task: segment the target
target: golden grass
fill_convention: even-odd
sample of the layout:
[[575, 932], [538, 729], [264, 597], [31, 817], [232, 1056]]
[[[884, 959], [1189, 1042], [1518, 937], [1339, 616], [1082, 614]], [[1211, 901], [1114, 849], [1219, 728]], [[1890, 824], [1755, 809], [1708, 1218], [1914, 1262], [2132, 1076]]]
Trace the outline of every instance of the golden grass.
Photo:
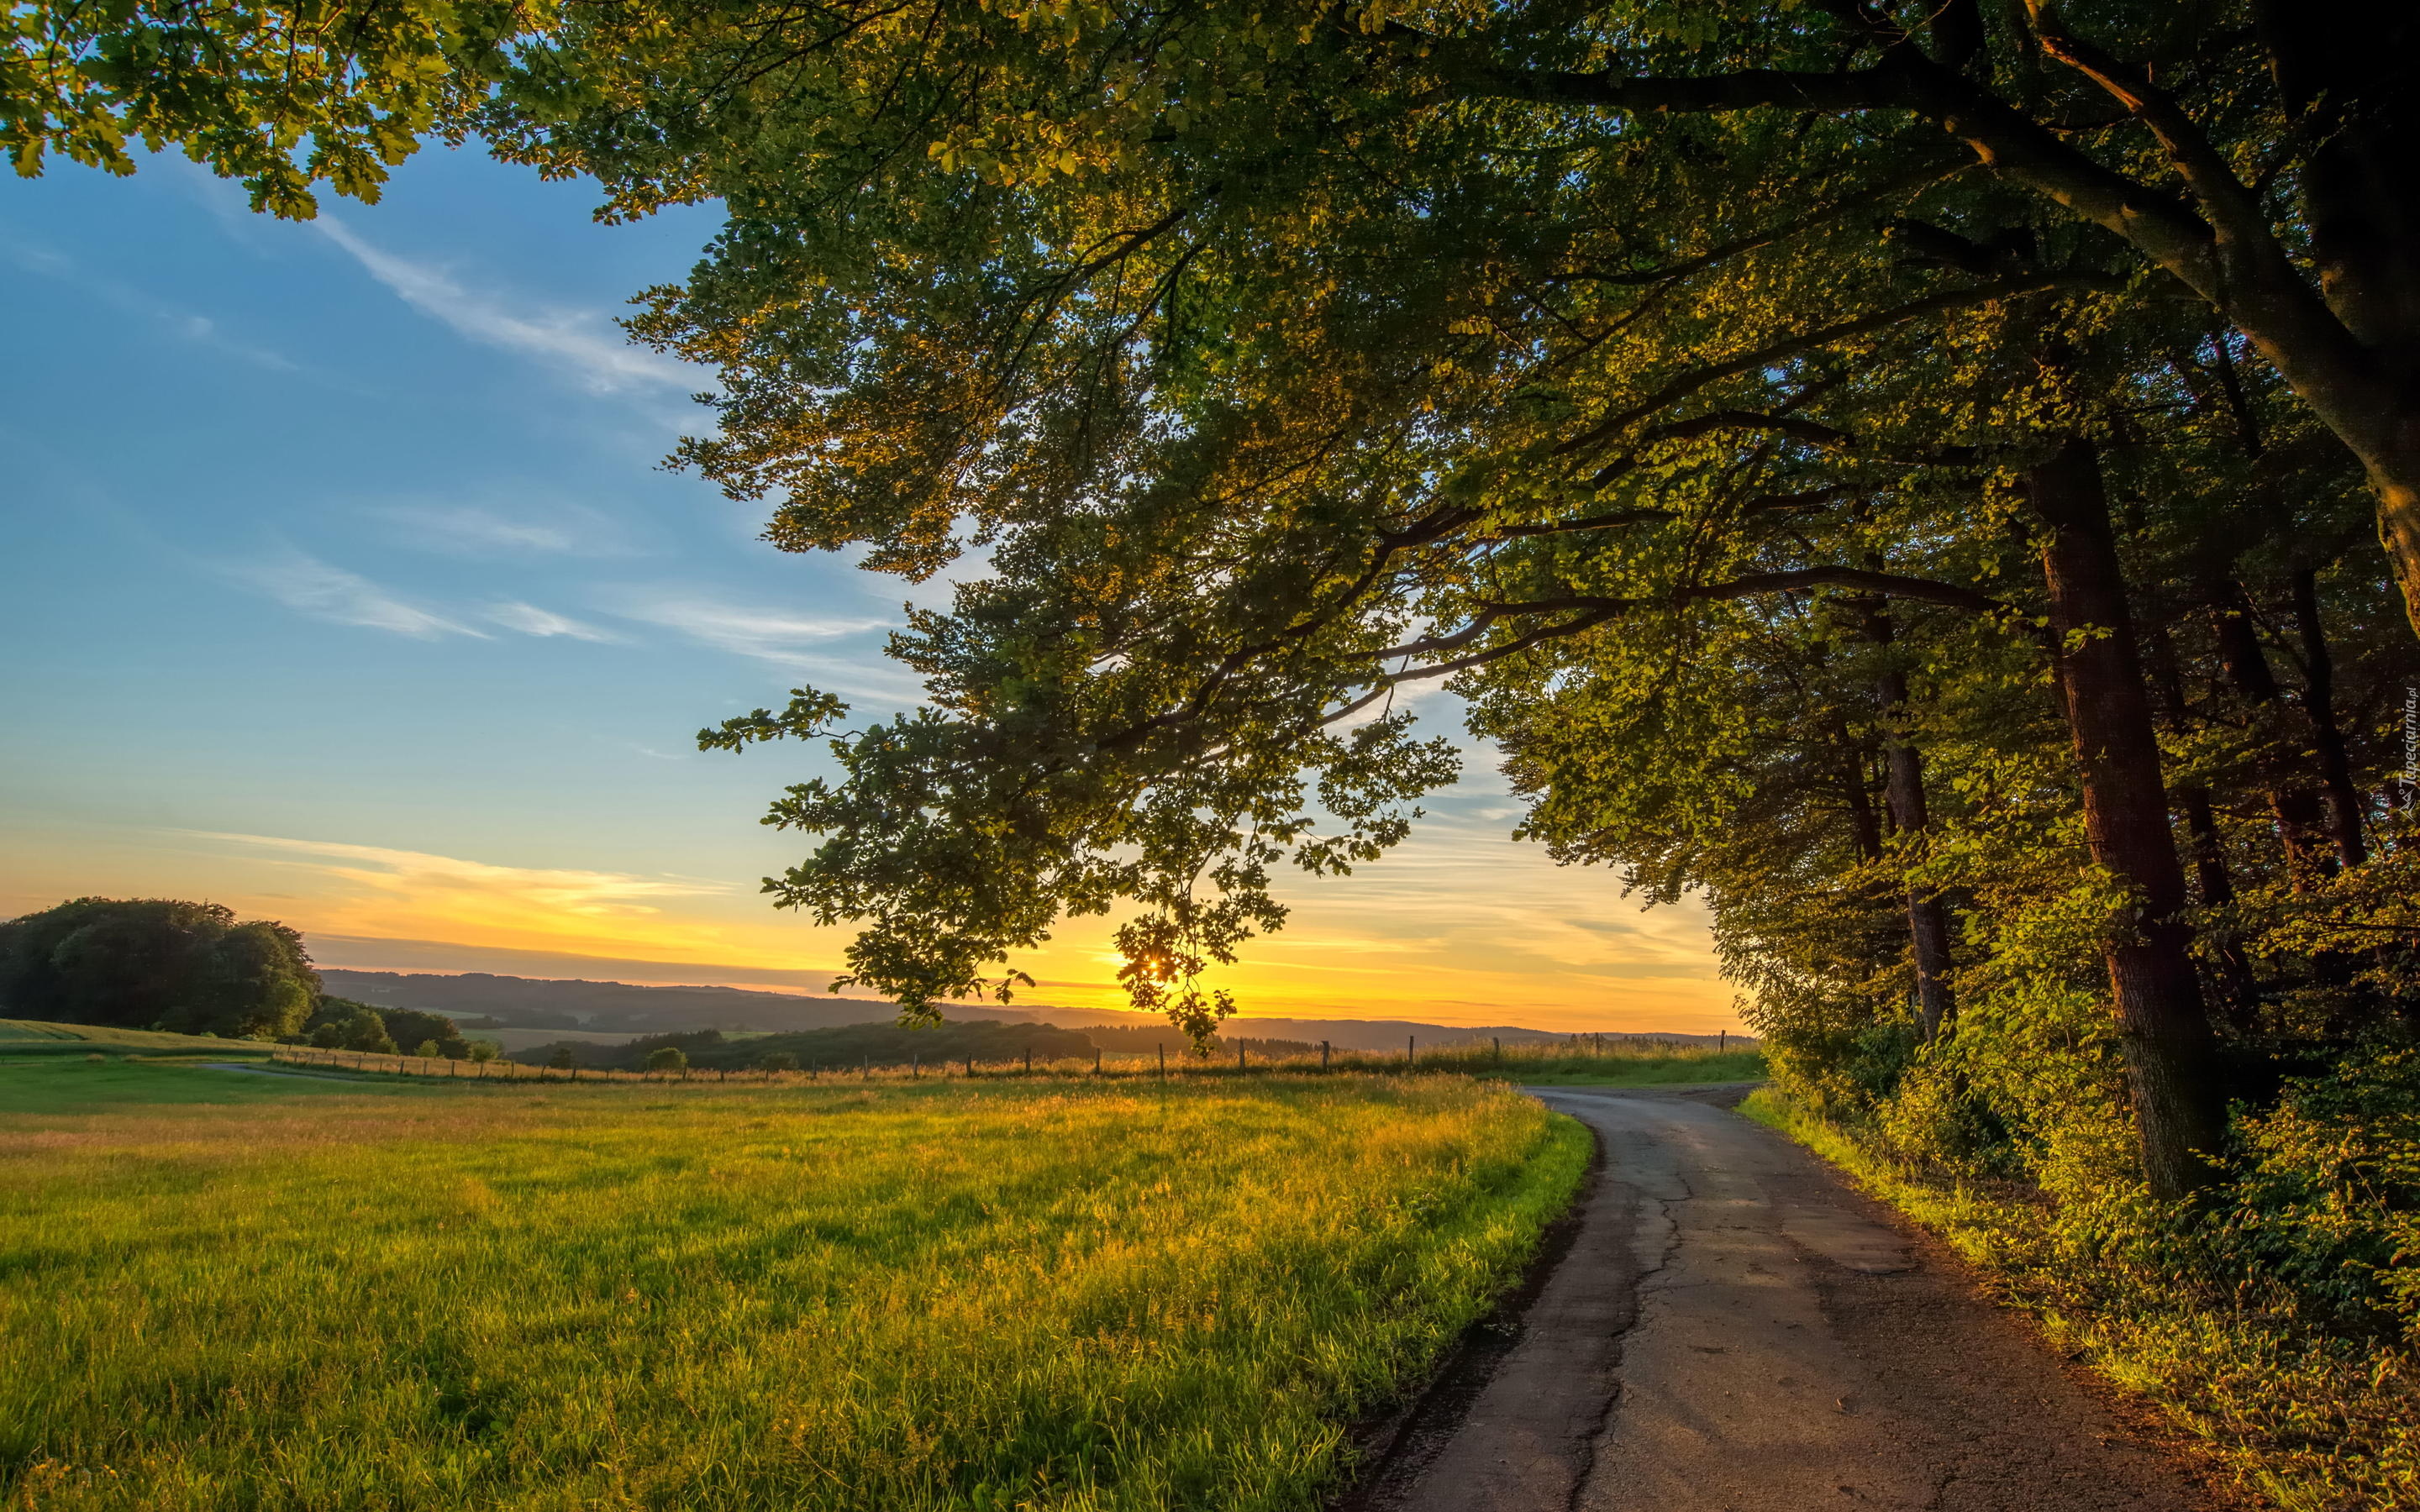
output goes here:
[[[1411, 1382], [1517, 1273], [1586, 1164], [1585, 1134], [1525, 1100], [1461, 1077], [1109, 1083], [737, 1088], [419, 1086], [244, 1105], [186, 1105], [0, 1119], [0, 1495], [25, 1508], [1308, 1508], [1344, 1468], [1342, 1426]], [[28, 1146], [36, 1127], [73, 1143]]]

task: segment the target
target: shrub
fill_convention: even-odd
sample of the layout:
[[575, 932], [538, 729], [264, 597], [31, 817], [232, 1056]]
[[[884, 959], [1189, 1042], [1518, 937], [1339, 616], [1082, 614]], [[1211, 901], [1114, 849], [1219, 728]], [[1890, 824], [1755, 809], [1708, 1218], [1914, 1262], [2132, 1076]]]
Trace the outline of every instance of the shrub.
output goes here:
[[647, 1055], [644, 1064], [648, 1072], [676, 1072], [685, 1070], [688, 1065], [688, 1057], [678, 1046], [666, 1045], [655, 1049]]
[[752, 1063], [755, 1069], [771, 1072], [792, 1072], [798, 1070], [799, 1065], [799, 1057], [793, 1053], [786, 1051], [774, 1051], [756, 1055]]

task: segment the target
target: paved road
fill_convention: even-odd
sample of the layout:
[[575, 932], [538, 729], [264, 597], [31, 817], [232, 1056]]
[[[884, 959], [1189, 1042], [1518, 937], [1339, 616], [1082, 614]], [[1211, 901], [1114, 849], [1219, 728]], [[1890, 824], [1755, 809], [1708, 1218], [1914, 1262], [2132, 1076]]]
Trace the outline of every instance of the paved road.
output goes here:
[[1374, 1479], [1350, 1505], [1372, 1512], [1762, 1512], [1880, 1508], [1900, 1512], [2065, 1512], [2071, 1509], [2206, 1512], [2215, 1504], [2162, 1454], [2133, 1441], [2099, 1400], [2008, 1315], [1977, 1296], [1958, 1268], [1798, 1147], [1711, 1103], [1670, 1092], [1540, 1088], [1536, 1095], [1598, 1130], [1606, 1160], [1562, 1255], [1495, 1358], [1466, 1365], [1410, 1423]]

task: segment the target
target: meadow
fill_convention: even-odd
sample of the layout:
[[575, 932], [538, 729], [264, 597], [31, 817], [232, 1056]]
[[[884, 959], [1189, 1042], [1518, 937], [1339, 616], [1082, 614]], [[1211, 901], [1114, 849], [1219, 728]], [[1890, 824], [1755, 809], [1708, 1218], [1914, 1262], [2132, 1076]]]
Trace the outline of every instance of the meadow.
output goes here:
[[1311, 1507], [1350, 1466], [1349, 1425], [1397, 1398], [1512, 1281], [1584, 1173], [1585, 1132], [1497, 1085], [1454, 1075], [885, 1080], [867, 1085], [512, 1084], [259, 1072], [54, 1056], [0, 1065], [0, 1501], [30, 1508], [1278, 1509]]

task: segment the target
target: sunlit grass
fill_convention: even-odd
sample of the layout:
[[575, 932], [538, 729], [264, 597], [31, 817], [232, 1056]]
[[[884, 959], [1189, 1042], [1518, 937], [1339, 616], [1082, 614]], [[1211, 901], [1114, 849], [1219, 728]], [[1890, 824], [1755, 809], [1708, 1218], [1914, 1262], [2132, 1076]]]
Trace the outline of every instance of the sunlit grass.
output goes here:
[[[1511, 1093], [1460, 1077], [1264, 1078], [738, 1087], [443, 1085], [302, 1091], [274, 1101], [0, 1117], [0, 1495], [37, 1508], [1307, 1508], [1341, 1469], [1342, 1427], [1413, 1380], [1517, 1272], [1586, 1164], [1585, 1134]], [[129, 1067], [131, 1074], [269, 1083], [239, 1072]]]

